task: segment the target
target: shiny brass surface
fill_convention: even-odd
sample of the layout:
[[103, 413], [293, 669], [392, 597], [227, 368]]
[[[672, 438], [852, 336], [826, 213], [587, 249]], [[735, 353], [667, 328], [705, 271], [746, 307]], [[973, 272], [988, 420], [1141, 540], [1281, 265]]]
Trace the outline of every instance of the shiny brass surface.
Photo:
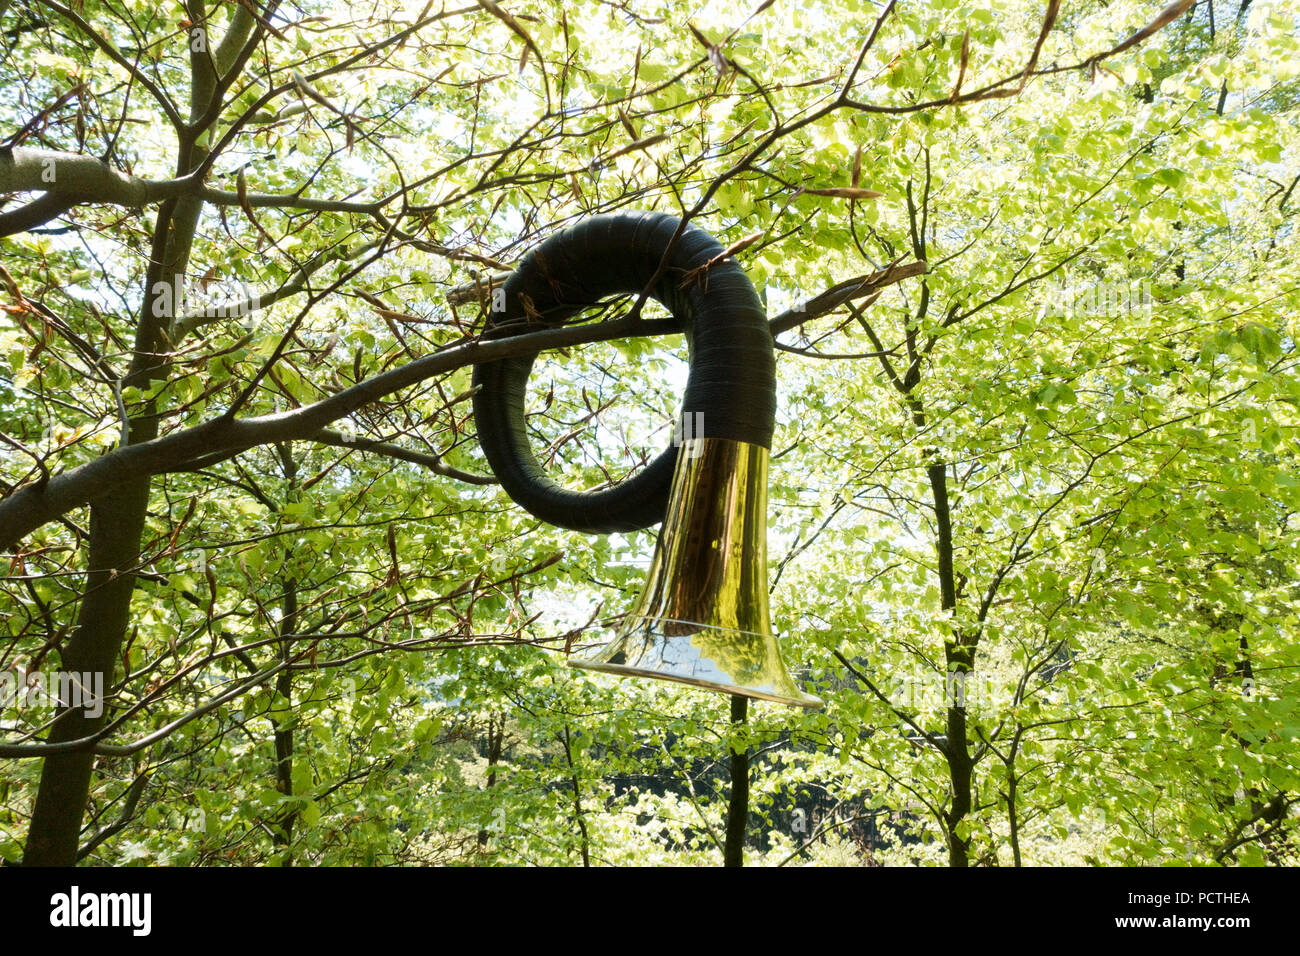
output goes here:
[[668, 506], [644, 588], [615, 639], [586, 658], [569, 658], [570, 666], [619, 674], [669, 680], [727, 693], [815, 709], [825, 705], [819, 698], [803, 693], [785, 669], [770, 622], [767, 579], [766, 528], [768, 449], [728, 439], [696, 438], [682, 442]]

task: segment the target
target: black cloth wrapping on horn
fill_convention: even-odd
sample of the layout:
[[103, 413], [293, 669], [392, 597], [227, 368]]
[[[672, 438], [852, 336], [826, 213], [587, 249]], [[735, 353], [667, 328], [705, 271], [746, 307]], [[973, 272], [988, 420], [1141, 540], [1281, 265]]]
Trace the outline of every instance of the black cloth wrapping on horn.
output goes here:
[[[770, 448], [774, 428], [776, 396], [774, 347], [763, 306], [754, 288], [734, 259], [727, 258], [700, 272], [692, 273], [724, 252], [722, 246], [706, 232], [689, 224], [675, 243], [662, 274], [649, 293], [680, 321], [692, 358], [681, 414], [693, 429], [688, 437], [729, 438]], [[677, 217], [657, 212], [622, 212], [591, 217], [548, 238], [525, 257], [504, 284], [504, 311], [490, 312], [483, 337], [497, 338], [561, 324], [610, 295], [641, 292], [655, 275], [680, 221]], [[540, 519], [559, 527], [602, 534], [644, 528], [663, 521], [677, 456], [675, 444], [627, 481], [600, 491], [580, 492], [563, 489], [545, 475], [530, 445], [525, 426], [525, 391], [535, 355], [474, 365], [474, 411], [479, 440], [494, 474], [512, 499]]]

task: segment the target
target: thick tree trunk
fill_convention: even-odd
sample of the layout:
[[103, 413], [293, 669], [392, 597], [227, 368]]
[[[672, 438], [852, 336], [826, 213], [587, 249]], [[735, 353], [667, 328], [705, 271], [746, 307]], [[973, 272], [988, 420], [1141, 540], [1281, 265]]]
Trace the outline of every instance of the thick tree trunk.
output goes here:
[[[91, 504], [86, 581], [75, 632], [61, 651], [61, 667], [68, 672], [102, 674], [105, 691], [114, 686], [116, 668], [127, 628], [152, 479], [146, 478], [123, 484]], [[76, 863], [82, 820], [88, 800], [94, 756], [91, 748], [45, 757], [24, 853], [25, 866], [70, 866]], [[203, 202], [195, 198], [163, 203], [156, 219], [153, 248], [130, 370], [123, 385], [143, 386], [163, 373], [165, 362], [164, 328], [171, 310], [155, 315], [155, 288], [162, 282], [182, 282]], [[56, 743], [84, 738], [101, 730], [111, 711], [107, 703], [98, 718], [88, 718], [80, 708], [58, 712], [49, 740]], [[158, 428], [153, 406], [147, 405], [129, 425], [127, 444], [138, 444], [156, 438]], [[186, 149], [185, 170], [202, 160], [202, 149]]]
[[[88, 576], [77, 627], [62, 652], [62, 668], [67, 672], [103, 674], [105, 691], [112, 686], [117, 661], [128, 622], [135, 577], [132, 571], [137, 562], [149, 491], [149, 480], [128, 484], [107, 496], [91, 508]], [[25, 866], [72, 866], [76, 861], [83, 814], [88, 800], [93, 754], [89, 749], [45, 757], [24, 855]], [[97, 718], [88, 717], [80, 707], [59, 712], [48, 740], [57, 743], [83, 738], [98, 732], [108, 718], [109, 708], [105, 705]]]
[[[63, 670], [102, 674], [105, 689], [112, 687], [127, 628], [152, 479], [145, 477], [124, 484], [91, 503], [86, 581], [75, 631], [60, 653]], [[130, 367], [123, 386], [142, 386], [166, 373], [168, 346], [165, 330], [173, 316], [173, 309], [154, 309], [160, 284], [172, 282], [172, 290], [183, 287], [196, 229], [204, 204], [202, 199], [187, 196], [164, 200], [155, 219], [152, 249]], [[90, 748], [45, 758], [24, 854], [26, 865], [73, 865], [76, 861], [82, 821], [88, 799], [94, 756]], [[223, 41], [213, 53], [191, 46], [190, 123], [197, 124], [212, 102], [218, 73], [232, 69], [256, 22], [250, 12], [238, 7]], [[49, 741], [66, 742], [96, 734], [109, 718], [109, 707], [96, 719], [75, 708], [57, 713]], [[196, 129], [179, 144], [176, 175], [181, 177], [195, 170], [207, 155], [202, 133]], [[126, 444], [139, 444], [157, 437], [158, 427], [153, 407], [146, 405], [128, 427]], [[207, 22], [203, 4], [195, 0], [188, 5], [191, 20], [198, 25]]]

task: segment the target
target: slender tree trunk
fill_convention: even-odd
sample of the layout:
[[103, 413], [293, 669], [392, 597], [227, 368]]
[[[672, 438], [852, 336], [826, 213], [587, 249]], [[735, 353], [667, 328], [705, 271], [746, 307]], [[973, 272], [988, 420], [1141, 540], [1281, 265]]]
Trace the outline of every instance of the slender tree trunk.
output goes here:
[[[487, 757], [489, 770], [486, 781], [486, 788], [490, 789], [494, 787], [497, 781], [496, 767], [503, 753], [506, 719], [504, 713], [500, 717], [500, 723], [498, 728], [496, 715], [489, 714], [487, 732], [488, 736]], [[481, 828], [477, 835], [477, 842], [480, 849], [485, 848], [488, 842], [490, 832], [488, 828]]]
[[1015, 775], [1013, 766], [1008, 766], [1008, 786], [1006, 797], [1008, 810], [1009, 836], [1013, 857], [1013, 865], [1019, 868], [1022, 864], [1019, 840], [1019, 827], [1017, 803], [1017, 779]]
[[[277, 698], [288, 702], [285, 716], [281, 718], [273, 717], [276, 789], [286, 796], [294, 796], [293, 775], [294, 742], [292, 705], [293, 671], [285, 669], [277, 677], [276, 686]], [[284, 582], [281, 620], [279, 626], [281, 637], [281, 660], [290, 659], [292, 643], [286, 636], [295, 632], [298, 612], [297, 582], [291, 578]], [[284, 848], [281, 865], [292, 866], [292, 837], [298, 814], [296, 809], [290, 808], [280, 815], [274, 825], [275, 843]]]
[[952, 802], [945, 816], [949, 848], [949, 866], [964, 867], [969, 865], [969, 839], [959, 836], [959, 828], [972, 809], [971, 790], [972, 767], [966, 740], [966, 708], [949, 707], [947, 717], [947, 756], [952, 794]]
[[[293, 796], [293, 784], [292, 780], [294, 748], [293, 729], [280, 720], [274, 723], [275, 773], [276, 789], [286, 796]], [[285, 850], [281, 865], [292, 866], [292, 854], [290, 849], [297, 812], [291, 810], [281, 815], [274, 826], [275, 842]], [[292, 684], [289, 671], [281, 672], [276, 685], [277, 695], [288, 699], [292, 692]]]
[[[944, 819], [951, 867], [969, 866], [969, 840], [959, 835], [959, 829], [971, 811], [973, 764], [967, 740], [965, 682], [973, 667], [976, 647], [965, 641], [956, 627], [946, 644], [945, 657], [953, 699], [947, 710], [945, 755], [948, 762], [952, 800]], [[936, 517], [938, 569], [943, 610], [950, 612], [955, 611], [957, 600], [954, 567], [950, 506], [947, 485], [947, 465], [937, 462], [927, 467]]]
[[581, 800], [580, 782], [575, 767], [572, 751], [570, 730], [567, 723], [564, 728], [563, 740], [567, 762], [569, 767], [573, 789], [573, 800], [575, 821], [579, 831], [581, 860], [584, 867], [590, 867], [589, 848], [589, 835]]
[[[283, 717], [272, 714], [275, 758], [275, 784], [277, 791], [286, 796], [294, 796], [293, 777], [294, 742], [292, 701], [293, 685], [293, 672], [285, 668], [276, 678], [276, 697], [286, 702]], [[280, 656], [282, 663], [291, 660], [293, 642], [290, 636], [298, 630], [298, 585], [295, 578], [287, 576], [282, 580], [281, 611], [277, 629], [280, 640]], [[278, 816], [273, 825], [275, 843], [284, 850], [281, 860], [283, 866], [292, 866], [292, 837], [298, 814], [291, 806]], [[297, 486], [297, 463], [293, 456], [291, 443], [279, 443], [277, 447], [283, 476], [286, 482], [286, 501], [295, 499]], [[286, 566], [293, 555], [286, 551], [285, 560]]]
[[[724, 851], [724, 867], [743, 867], [743, 854], [747, 822], [749, 798], [749, 749], [730, 750], [730, 766], [731, 788], [727, 816]], [[743, 725], [747, 718], [747, 698], [734, 694], [731, 699], [731, 719], [733, 726]]]

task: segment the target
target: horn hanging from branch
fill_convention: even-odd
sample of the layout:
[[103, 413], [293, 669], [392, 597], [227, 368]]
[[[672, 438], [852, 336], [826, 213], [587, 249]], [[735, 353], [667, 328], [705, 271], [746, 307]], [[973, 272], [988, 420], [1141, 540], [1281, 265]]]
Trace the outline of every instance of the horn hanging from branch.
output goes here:
[[494, 301], [484, 336], [493, 338], [562, 323], [609, 296], [646, 290], [673, 313], [687, 338], [691, 360], [680, 420], [692, 427], [676, 430], [673, 446], [632, 477], [611, 488], [586, 493], [566, 490], [542, 472], [525, 429], [525, 391], [535, 355], [474, 366], [474, 410], [480, 441], [491, 468], [511, 498], [535, 516], [557, 526], [592, 533], [631, 531], [663, 522], [646, 585], [615, 639], [588, 657], [569, 659], [572, 666], [679, 682], [727, 693], [814, 708], [823, 702], [802, 692], [786, 671], [769, 619], [766, 556], [766, 481], [776, 402], [774, 345], [763, 307], [753, 285], [719, 243], [700, 229], [663, 213], [637, 212], [594, 216], [545, 240], [522, 260]]

